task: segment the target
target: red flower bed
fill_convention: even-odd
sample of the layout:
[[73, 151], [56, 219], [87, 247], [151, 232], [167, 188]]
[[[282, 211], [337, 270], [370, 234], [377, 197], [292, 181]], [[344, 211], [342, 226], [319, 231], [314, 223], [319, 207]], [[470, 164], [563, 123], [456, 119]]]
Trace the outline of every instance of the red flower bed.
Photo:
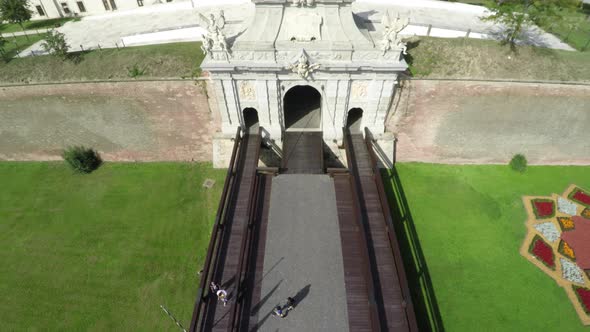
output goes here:
[[572, 196], [573, 199], [587, 206], [590, 206], [590, 195], [587, 194], [583, 191], [579, 189], [577, 190], [576, 190]]
[[548, 218], [553, 216], [554, 214], [554, 202], [550, 200], [533, 200], [533, 204], [535, 215], [539, 218]]
[[590, 312], [590, 290], [585, 288], [579, 287], [574, 287], [575, 292], [576, 291], [578, 298], [582, 304], [582, 305], [584, 309], [587, 313]]
[[553, 249], [538, 236], [536, 236], [533, 240], [531, 248], [530, 247], [530, 252], [539, 259], [547, 266], [554, 270], [555, 266]]

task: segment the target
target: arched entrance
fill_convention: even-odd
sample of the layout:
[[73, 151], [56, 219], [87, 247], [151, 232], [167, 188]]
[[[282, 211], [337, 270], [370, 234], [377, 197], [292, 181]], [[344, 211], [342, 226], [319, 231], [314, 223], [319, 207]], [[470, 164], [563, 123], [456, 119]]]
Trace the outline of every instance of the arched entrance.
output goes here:
[[310, 86], [296, 86], [287, 91], [284, 98], [284, 104], [285, 130], [321, 130], [321, 94], [314, 88]]
[[259, 122], [257, 110], [253, 108], [245, 108], [243, 111], [243, 118], [245, 130], [246, 130], [250, 133], [254, 133], [254, 134], [258, 132]]
[[363, 110], [360, 108], [354, 108], [350, 109], [347, 116], [346, 127], [351, 133], [361, 133], [361, 129], [362, 121]]

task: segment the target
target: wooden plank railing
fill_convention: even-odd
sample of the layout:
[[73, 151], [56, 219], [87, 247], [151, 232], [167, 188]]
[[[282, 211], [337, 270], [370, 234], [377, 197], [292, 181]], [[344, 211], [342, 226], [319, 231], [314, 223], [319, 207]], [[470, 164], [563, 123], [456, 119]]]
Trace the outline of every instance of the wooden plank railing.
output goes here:
[[393, 253], [402, 292], [405, 302], [405, 307], [406, 315], [410, 331], [418, 331], [417, 322], [407, 278], [399, 245], [394, 228], [389, 205], [378, 165], [378, 161], [373, 146], [374, 142], [372, 134], [368, 128], [365, 128], [365, 143], [370, 157], [373, 170], [373, 175], [378, 191], [381, 208], [385, 219], [387, 233], [391, 249]]
[[[258, 195], [259, 178], [257, 175], [257, 167], [254, 167], [253, 174], [253, 183], [250, 189], [249, 195], [250, 199], [248, 206], [248, 221], [244, 226], [243, 234], [240, 249], [239, 265], [238, 266], [236, 278], [236, 283], [237, 287], [235, 299], [232, 303], [230, 309], [230, 315], [228, 327], [228, 331], [235, 331], [239, 329], [241, 318], [240, 311], [241, 313], [244, 292], [246, 291], [244, 284], [244, 278], [245, 272], [248, 267], [248, 261], [247, 263], [249, 248], [252, 242], [252, 228], [256, 218], [257, 207], [260, 205], [260, 195]], [[260, 155], [260, 142], [257, 143], [256, 157]], [[262, 127], [259, 130], [258, 138], [260, 138], [262, 133]]]
[[200, 330], [199, 326], [202, 324], [202, 314], [205, 304], [211, 297], [209, 287], [211, 280], [211, 274], [216, 263], [219, 249], [219, 241], [222, 236], [228, 205], [235, 193], [235, 177], [238, 165], [240, 161], [237, 157], [238, 153], [242, 156], [242, 150], [241, 129], [238, 127], [234, 140], [234, 144], [222, 192], [220, 201], [217, 212], [202, 273], [199, 287], [197, 292], [197, 296], [189, 331], [194, 332]]
[[[367, 240], [367, 236], [365, 228], [363, 224], [363, 218], [361, 210], [361, 205], [359, 195], [359, 190], [356, 181], [358, 175], [354, 153], [352, 150], [352, 144], [348, 129], [343, 128], [343, 142], [348, 163], [350, 171], [353, 175], [350, 179], [351, 190], [352, 192], [354, 214], [358, 223], [360, 238], [359, 240], [363, 248], [367, 248], [363, 252], [363, 269], [368, 286], [367, 290], [371, 315], [371, 326], [373, 331], [380, 331], [380, 321], [375, 296], [375, 288], [371, 271]], [[354, 175], [356, 172], [357, 176]]]

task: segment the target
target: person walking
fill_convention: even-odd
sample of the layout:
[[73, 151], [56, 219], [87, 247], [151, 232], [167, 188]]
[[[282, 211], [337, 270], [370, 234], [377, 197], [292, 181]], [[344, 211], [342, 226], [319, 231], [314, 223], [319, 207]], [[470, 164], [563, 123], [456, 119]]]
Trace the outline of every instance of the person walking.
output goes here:
[[216, 294], [219, 289], [219, 287], [213, 280], [210, 284], [210, 286], [211, 292]]
[[283, 318], [285, 317], [285, 313], [282, 309], [280, 305], [277, 305], [273, 310], [273, 315], [277, 316], [278, 317]]
[[285, 307], [287, 312], [292, 310], [293, 308], [294, 310], [295, 302], [294, 298], [290, 297], [288, 297], [286, 301]]
[[219, 289], [216, 294], [217, 294], [218, 300], [222, 301], [224, 306], [226, 306], [228, 301], [227, 296], [227, 292], [225, 290], [221, 289]]

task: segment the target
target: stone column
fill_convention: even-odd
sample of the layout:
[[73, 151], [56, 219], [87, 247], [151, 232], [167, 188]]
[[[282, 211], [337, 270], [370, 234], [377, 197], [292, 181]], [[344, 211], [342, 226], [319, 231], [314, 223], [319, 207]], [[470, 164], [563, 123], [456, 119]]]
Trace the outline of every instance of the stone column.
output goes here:
[[274, 79], [270, 79], [265, 82], [267, 90], [268, 101], [269, 109], [268, 107], [269, 115], [269, 128], [267, 128], [272, 138], [278, 142], [282, 141], [282, 118], [283, 114], [282, 109], [282, 103], [280, 91], [280, 82], [275, 75]]
[[375, 134], [382, 134], [385, 130], [385, 120], [389, 111], [394, 94], [396, 84], [396, 80], [388, 80], [383, 82], [383, 85], [381, 95], [379, 99], [379, 105], [376, 113], [375, 120], [371, 126], [369, 126], [371, 131]]

